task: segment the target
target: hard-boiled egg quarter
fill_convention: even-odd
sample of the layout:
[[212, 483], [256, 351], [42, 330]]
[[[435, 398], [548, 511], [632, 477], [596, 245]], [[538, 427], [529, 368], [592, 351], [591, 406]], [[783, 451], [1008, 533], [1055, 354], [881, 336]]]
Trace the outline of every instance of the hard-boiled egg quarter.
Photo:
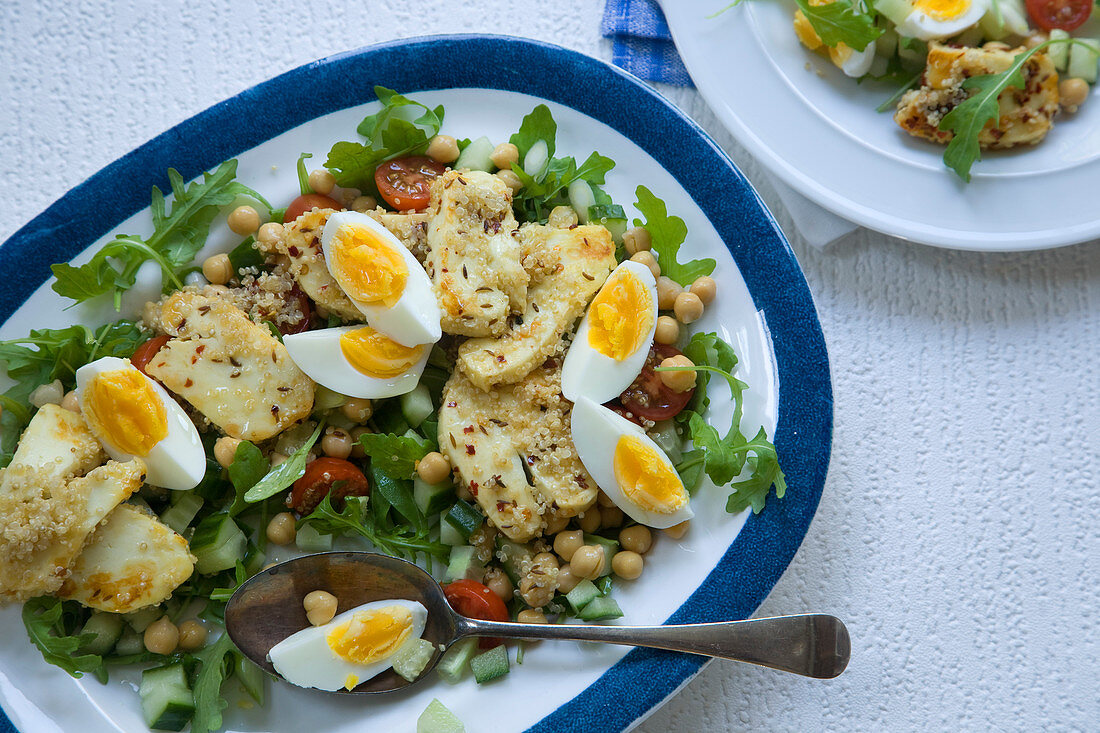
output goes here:
[[901, 35], [915, 37], [922, 40], [944, 39], [955, 35], [977, 24], [991, 7], [991, 0], [907, 0], [912, 9], [897, 24], [897, 30]]
[[690, 519], [694, 515], [689, 505], [689, 496], [672, 462], [660, 447], [637, 425], [586, 397], [580, 397], [573, 406], [571, 416], [572, 437], [582, 463], [603, 491], [622, 512], [639, 523], [662, 530]]
[[270, 648], [268, 657], [277, 672], [294, 685], [332, 691], [343, 688], [348, 690], [392, 668], [394, 656], [404, 644], [420, 638], [424, 632], [428, 612], [423, 605], [414, 601], [397, 599], [371, 602], [345, 612], [324, 625], [303, 629]]
[[565, 397], [573, 401], [584, 395], [601, 404], [616, 397], [633, 382], [641, 370], [653, 341], [657, 317], [656, 283], [651, 271], [639, 262], [625, 261], [613, 271], [590, 304], [565, 358], [562, 374], [562, 389]]
[[426, 272], [407, 248], [382, 225], [363, 213], [347, 211], [330, 214], [322, 233], [322, 246], [327, 267], [339, 286], [363, 314], [372, 327], [405, 346], [435, 343], [441, 336], [441, 311]]
[[291, 359], [311, 379], [329, 389], [351, 397], [376, 399], [397, 396], [411, 391], [416, 387], [432, 348], [428, 343], [411, 347], [405, 346], [369, 326], [360, 325], [317, 330], [284, 336], [283, 342]]
[[122, 462], [141, 457], [147, 466], [146, 482], [164, 488], [182, 490], [192, 489], [202, 480], [206, 466], [206, 456], [195, 425], [162, 386], [131, 365], [128, 360], [112, 357], [104, 357], [82, 367], [76, 371], [76, 392], [84, 418], [111, 457]]

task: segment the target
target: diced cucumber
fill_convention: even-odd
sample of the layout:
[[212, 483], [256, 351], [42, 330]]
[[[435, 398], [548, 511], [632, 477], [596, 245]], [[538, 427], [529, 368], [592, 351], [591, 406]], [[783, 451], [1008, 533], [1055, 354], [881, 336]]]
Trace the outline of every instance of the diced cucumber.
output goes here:
[[417, 638], [406, 642], [396, 653], [393, 658], [393, 670], [402, 677], [411, 682], [416, 680], [430, 661], [436, 650], [435, 644], [421, 638]]
[[197, 559], [195, 570], [201, 574], [211, 574], [234, 567], [237, 561], [243, 559], [247, 544], [247, 538], [230, 515], [225, 512], [219, 512], [205, 518], [197, 527], [190, 543], [191, 552]]
[[176, 532], [182, 534], [194, 519], [203, 504], [203, 498], [194, 492], [173, 492], [173, 503], [160, 517], [161, 521]]
[[579, 614], [586, 606], [601, 595], [599, 590], [594, 583], [587, 579], [583, 579], [568, 593], [566, 594], [566, 598], [575, 614]]
[[488, 172], [492, 171], [494, 167], [490, 157], [495, 146], [489, 138], [483, 136], [472, 141], [460, 154], [458, 158], [452, 166], [456, 171], [463, 168]]
[[1069, 59], [1066, 72], [1066, 76], [1070, 78], [1077, 77], [1082, 79], [1091, 84], [1097, 82], [1098, 60], [1100, 56], [1100, 40], [1094, 39], [1079, 38], [1074, 40], [1081, 42], [1072, 44], [1069, 53]]
[[647, 433], [668, 456], [674, 464], [679, 462], [682, 456], [683, 438], [678, 431], [674, 420], [667, 420], [656, 423]]
[[306, 524], [299, 528], [296, 534], [295, 543], [299, 550], [311, 553], [332, 551], [333, 541], [333, 536], [330, 534], [321, 534], [311, 525]]
[[477, 548], [467, 545], [452, 547], [450, 559], [444, 578], [448, 581], [464, 579], [478, 579], [478, 575], [483, 575], [484, 564], [477, 556]]
[[125, 619], [134, 631], [142, 634], [148, 626], [161, 617], [164, 613], [163, 609], [156, 606], [150, 606], [125, 615]]
[[482, 684], [506, 675], [510, 669], [507, 647], [502, 644], [473, 657], [470, 661], [470, 667], [478, 684]]
[[514, 584], [518, 585], [524, 573], [523, 564], [532, 559], [532, 554], [526, 546], [514, 542], [498, 535], [496, 541], [498, 551], [497, 555], [501, 560], [504, 570]]
[[433, 699], [417, 719], [416, 733], [466, 733], [465, 726], [456, 716], [437, 699]]
[[529, 148], [527, 153], [524, 158], [522, 165], [524, 171], [527, 175], [537, 179], [544, 169], [549, 161], [549, 149], [547, 143], [543, 140], [538, 140]]
[[460, 640], [451, 646], [443, 656], [436, 668], [441, 678], [449, 684], [455, 684], [460, 681], [470, 660], [478, 650], [478, 639], [472, 637]]
[[586, 181], [578, 179], [570, 183], [567, 190], [570, 204], [577, 214], [579, 223], [586, 224], [589, 222], [589, 209], [595, 205], [595, 197], [591, 187]]
[[143, 671], [139, 692], [145, 720], [151, 729], [177, 731], [182, 730], [191, 719], [196, 709], [192, 693], [188, 685], [186, 672], [182, 663], [174, 663], [166, 666]]
[[145, 651], [144, 646], [143, 634], [132, 629], [125, 629], [115, 645], [113, 650], [115, 655], [120, 656], [127, 656], [138, 655]]
[[908, 16], [914, 11], [914, 7], [909, 0], [875, 0], [874, 7], [875, 11], [886, 17], [896, 25], [903, 23]]
[[234, 671], [236, 676], [248, 694], [259, 705], [264, 705], [266, 674], [263, 669], [252, 662], [242, 654], [234, 653], [235, 660]]
[[455, 500], [455, 492], [453, 483], [449, 480], [439, 484], [429, 484], [418, 476], [414, 476], [413, 483], [413, 492], [414, 500], [422, 512], [428, 516], [441, 512], [449, 508]]
[[124, 625], [124, 618], [117, 613], [93, 612], [81, 630], [81, 634], [95, 634], [94, 638], [82, 644], [80, 648], [81, 653], [100, 655], [104, 655], [110, 652], [115, 646], [122, 634]]
[[919, 39], [904, 37], [899, 37], [897, 53], [900, 60], [916, 66], [924, 67], [927, 55], [927, 44]]
[[413, 390], [400, 396], [400, 402], [402, 413], [411, 427], [417, 427], [435, 410], [427, 386], [423, 384], [417, 384]]
[[612, 571], [611, 567], [612, 559], [619, 550], [619, 541], [592, 534], [583, 534], [585, 545], [592, 545], [599, 546], [604, 548], [604, 568], [600, 575], [603, 576], [609, 575]]
[[319, 412], [328, 410], [343, 406], [350, 398], [347, 396], [334, 391], [318, 384], [315, 389], [314, 407], [313, 412]]
[[1028, 20], [1029, 15], [1024, 4], [1024, 0], [997, 0], [1003, 19], [1006, 32], [1013, 35], [1026, 36], [1031, 32]]
[[623, 613], [616, 601], [609, 596], [599, 596], [587, 604], [579, 611], [578, 616], [581, 620], [592, 621], [623, 617]]
[[457, 529], [463, 535], [464, 541], [484, 523], [484, 517], [474, 506], [462, 500], [458, 500], [444, 516], [445, 520]]
[[1065, 71], [1068, 63], [1071, 44], [1065, 42], [1071, 37], [1069, 33], [1061, 29], [1052, 29], [1049, 33], [1050, 40], [1059, 42], [1050, 45], [1046, 47], [1046, 53], [1058, 71]]
[[599, 591], [601, 595], [605, 596], [609, 594], [613, 586], [613, 579], [611, 575], [607, 575], [597, 579], [594, 583]]
[[895, 55], [898, 44], [898, 34], [896, 30], [891, 27], [885, 30], [881, 36], [875, 41], [876, 47], [876, 57], [880, 57], [889, 58]]
[[982, 44], [984, 37], [984, 32], [979, 26], [975, 25], [956, 36], [951, 42], [960, 46], [967, 47], [976, 47]]
[[589, 223], [601, 225], [608, 229], [616, 243], [620, 242], [627, 228], [627, 221], [624, 211], [621, 206], [613, 204], [607, 205], [596, 205], [588, 208], [588, 219]]
[[440, 542], [453, 547], [466, 544], [466, 538], [462, 536], [461, 531], [448, 521], [440, 521], [439, 536]]

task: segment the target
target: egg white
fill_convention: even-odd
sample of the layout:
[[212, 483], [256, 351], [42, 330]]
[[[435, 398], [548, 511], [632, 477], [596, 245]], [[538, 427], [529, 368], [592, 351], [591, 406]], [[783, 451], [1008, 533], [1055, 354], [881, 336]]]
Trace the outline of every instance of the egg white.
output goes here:
[[675, 472], [674, 465], [664, 452], [645, 432], [641, 427], [586, 397], [580, 397], [573, 406], [571, 414], [571, 428], [572, 438], [582, 463], [597, 483], [600, 488], [623, 513], [640, 523], [650, 527], [661, 529], [670, 527], [692, 518], [694, 514], [689, 502], [674, 513], [666, 514], [651, 511], [636, 504], [623, 492], [616, 479], [613, 462], [615, 451], [619, 438], [625, 435], [632, 435], [641, 438], [665, 464]]
[[424, 345], [422, 357], [404, 373], [387, 379], [375, 378], [360, 372], [345, 357], [340, 345], [340, 336], [349, 331], [358, 330], [363, 325], [350, 326], [316, 330], [284, 336], [283, 342], [292, 361], [309, 377], [326, 388], [350, 397], [376, 399], [397, 396], [411, 391], [416, 387], [431, 351], [431, 346]]
[[869, 72], [875, 57], [875, 45], [873, 42], [868, 44], [863, 51], [858, 51], [847, 46], [834, 48], [829, 51], [831, 60], [839, 67], [846, 76], [854, 78], [860, 78]]
[[637, 349], [622, 361], [617, 361], [592, 348], [588, 342], [590, 323], [589, 312], [586, 313], [567, 353], [562, 369], [562, 393], [567, 399], [574, 401], [583, 396], [602, 403], [615, 398], [634, 381], [642, 369], [653, 341], [657, 318], [656, 282], [649, 268], [639, 263], [627, 260], [620, 264], [608, 278], [609, 283], [621, 270], [632, 272], [649, 290], [651, 327]]
[[370, 229], [395, 251], [400, 254], [408, 270], [408, 276], [403, 293], [391, 309], [381, 305], [363, 303], [348, 296], [365, 317], [369, 325], [402, 345], [410, 347], [422, 344], [436, 343], [441, 337], [441, 311], [430, 281], [425, 270], [406, 247], [380, 223], [363, 213], [351, 211], [344, 211], [330, 215], [323, 230], [321, 241], [327, 267], [342, 289], [344, 285], [331, 260], [331, 243], [338, 229], [346, 225], [362, 226]]
[[358, 664], [341, 658], [329, 646], [325, 636], [337, 626], [349, 620], [356, 613], [395, 605], [407, 608], [412, 612], [412, 628], [406, 643], [422, 637], [426, 625], [427, 609], [419, 602], [399, 599], [370, 602], [342, 613], [326, 624], [301, 630], [273, 646], [268, 653], [268, 658], [278, 673], [294, 685], [332, 691], [344, 689], [349, 675], [354, 675], [362, 683], [392, 668], [392, 656], [371, 664]]
[[[151, 385], [165, 409], [168, 426], [168, 435], [155, 445], [147, 456], [139, 456], [147, 466], [146, 482], [151, 485], [174, 490], [188, 490], [197, 486], [204, 476], [206, 465], [206, 456], [196, 427], [183, 410], [160, 384], [133, 367], [129, 360], [112, 357], [103, 357], [78, 369], [76, 373], [76, 395], [82, 405], [86, 385], [96, 376], [108, 372], [128, 369], [136, 372]], [[125, 462], [137, 457], [119, 450], [107, 436], [96, 432], [97, 437], [107, 453], [114, 459]], [[89, 422], [94, 432], [97, 428]]]
[[927, 41], [947, 38], [958, 34], [976, 25], [991, 7], [991, 0], [969, 0], [969, 6], [957, 17], [944, 20], [938, 20], [916, 6], [910, 14], [904, 18], [902, 22], [897, 24], [897, 30], [899, 34], [916, 38]]

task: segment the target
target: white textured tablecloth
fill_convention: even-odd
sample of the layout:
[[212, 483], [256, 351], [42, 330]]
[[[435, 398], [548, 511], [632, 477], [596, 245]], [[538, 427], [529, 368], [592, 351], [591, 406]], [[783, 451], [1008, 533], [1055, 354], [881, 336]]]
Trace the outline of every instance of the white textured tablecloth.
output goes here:
[[[792, 240], [817, 302], [833, 366], [836, 412], [833, 458], [823, 500], [801, 550], [759, 613], [832, 612], [847, 620], [853, 639], [852, 664], [842, 677], [826, 684], [727, 662], [714, 663], [639, 728], [647, 733], [669, 730], [1096, 730], [1100, 725], [1100, 342], [1100, 248], [1097, 243], [1031, 254], [971, 254], [931, 249], [862, 230], [823, 252], [799, 242], [762, 173], [719, 125], [694, 90], [660, 89], [719, 140], [758, 187]], [[445, 32], [503, 32], [555, 42], [606, 59], [610, 45], [598, 36], [600, 0], [322, 3], [303, 0], [147, 2], [2, 2], [0, 8], [0, 241], [100, 167], [186, 117], [240, 90], [317, 57], [396, 37]]]

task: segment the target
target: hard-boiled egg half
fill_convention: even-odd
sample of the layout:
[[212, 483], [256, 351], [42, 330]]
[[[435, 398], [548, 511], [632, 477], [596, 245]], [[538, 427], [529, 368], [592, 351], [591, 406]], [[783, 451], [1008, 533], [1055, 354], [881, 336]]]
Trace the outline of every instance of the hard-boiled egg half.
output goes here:
[[271, 648], [267, 656], [277, 672], [294, 685], [332, 691], [343, 688], [349, 690], [391, 668], [394, 656], [404, 644], [420, 638], [425, 628], [428, 610], [416, 601], [396, 599], [371, 602], [345, 612], [326, 624], [297, 632]]
[[206, 456], [195, 425], [161, 385], [138, 370], [126, 359], [104, 357], [82, 367], [76, 371], [76, 393], [83, 417], [111, 457], [120, 461], [128, 461], [139, 456], [147, 466], [147, 483], [168, 489], [185, 490], [194, 488], [202, 480], [206, 466]]
[[343, 292], [350, 298], [372, 327], [402, 345], [409, 347], [437, 342], [441, 336], [441, 311], [426, 272], [407, 248], [383, 226], [365, 214], [352, 211], [330, 214], [323, 231], [321, 241], [327, 268]]
[[897, 31], [904, 36], [909, 36], [924, 40], [944, 39], [955, 35], [977, 24], [990, 8], [992, 0], [908, 0], [913, 9], [897, 23]]
[[869, 72], [875, 57], [875, 46], [873, 42], [868, 43], [863, 51], [858, 51], [841, 42], [828, 49], [830, 60], [848, 76], [854, 78], [862, 77]]
[[589, 306], [564, 361], [562, 375], [562, 390], [565, 397], [575, 402], [583, 395], [601, 403], [618, 396], [640, 373], [653, 341], [658, 309], [655, 279], [650, 270], [642, 264], [628, 260], [620, 264], [609, 276]]
[[314, 381], [331, 390], [350, 397], [374, 399], [397, 396], [411, 391], [416, 387], [432, 348], [429, 343], [411, 347], [405, 346], [368, 325], [359, 325], [318, 330], [284, 336], [283, 342], [290, 357], [301, 370]]
[[603, 491], [621, 511], [639, 523], [658, 529], [668, 528], [693, 517], [688, 494], [672, 462], [660, 447], [637, 425], [586, 397], [580, 397], [573, 406], [571, 416], [572, 437], [582, 463]]

